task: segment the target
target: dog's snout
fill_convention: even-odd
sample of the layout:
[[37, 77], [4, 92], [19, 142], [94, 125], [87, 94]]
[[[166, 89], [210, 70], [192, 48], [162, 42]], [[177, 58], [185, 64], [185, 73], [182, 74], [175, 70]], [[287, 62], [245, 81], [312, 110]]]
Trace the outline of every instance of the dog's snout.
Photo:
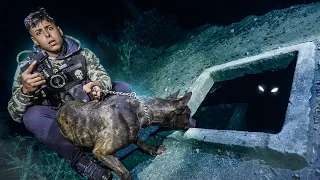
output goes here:
[[189, 119], [189, 125], [194, 128], [196, 125], [196, 120], [191, 117]]

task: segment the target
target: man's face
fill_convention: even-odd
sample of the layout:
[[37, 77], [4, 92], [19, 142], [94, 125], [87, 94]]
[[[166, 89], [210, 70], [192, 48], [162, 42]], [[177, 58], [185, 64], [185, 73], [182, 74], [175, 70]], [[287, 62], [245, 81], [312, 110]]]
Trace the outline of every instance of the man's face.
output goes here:
[[61, 52], [62, 50], [63, 41], [62, 36], [63, 34], [60, 28], [50, 21], [45, 20], [40, 23], [34, 27], [33, 26], [30, 30], [31, 38], [35, 44], [40, 46], [45, 50], [46, 50], [49, 56], [57, 57]]

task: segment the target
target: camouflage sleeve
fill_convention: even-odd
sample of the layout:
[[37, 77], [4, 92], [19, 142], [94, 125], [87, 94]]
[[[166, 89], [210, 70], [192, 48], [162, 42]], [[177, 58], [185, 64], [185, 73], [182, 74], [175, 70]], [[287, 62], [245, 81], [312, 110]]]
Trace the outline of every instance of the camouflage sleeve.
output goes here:
[[111, 79], [110, 77], [103, 66], [100, 64], [100, 60], [99, 59], [93, 52], [86, 48], [84, 48], [81, 53], [86, 59], [88, 75], [90, 80], [93, 81], [100, 81], [103, 85], [104, 86], [103, 88], [108, 90], [112, 89]]
[[33, 104], [32, 99], [33, 101], [33, 96], [26, 95], [22, 93], [21, 88], [22, 88], [21, 79], [21, 74], [20, 67], [21, 67], [27, 63], [27, 61], [24, 61], [20, 63], [16, 70], [13, 81], [12, 92], [12, 96], [9, 101], [8, 103], [8, 107], [7, 108], [9, 113], [14, 121], [16, 121], [20, 123], [22, 123], [22, 118], [27, 108], [31, 106]]

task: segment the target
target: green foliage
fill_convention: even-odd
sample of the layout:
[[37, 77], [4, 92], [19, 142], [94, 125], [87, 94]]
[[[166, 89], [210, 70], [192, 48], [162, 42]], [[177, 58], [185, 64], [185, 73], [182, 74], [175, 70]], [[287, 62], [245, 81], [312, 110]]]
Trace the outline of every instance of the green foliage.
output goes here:
[[58, 157], [58, 155], [39, 142], [35, 138], [27, 137], [22, 137], [18, 136], [16, 137], [9, 137], [9, 142], [0, 142], [0, 147], [2, 151], [1, 158], [6, 164], [9, 168], [5, 171], [12, 171], [17, 172], [21, 180], [37, 179], [42, 180], [84, 180], [85, 178], [80, 175], [71, 167], [69, 162], [66, 159]]

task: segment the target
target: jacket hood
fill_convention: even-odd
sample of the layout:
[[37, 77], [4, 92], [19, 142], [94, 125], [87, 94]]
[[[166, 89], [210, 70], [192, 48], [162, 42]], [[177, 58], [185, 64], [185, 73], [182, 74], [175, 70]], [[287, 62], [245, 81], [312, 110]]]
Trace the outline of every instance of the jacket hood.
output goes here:
[[[81, 43], [77, 40], [74, 38], [70, 36], [63, 36], [64, 45], [63, 49], [64, 47], [63, 53], [56, 57], [56, 59], [64, 59], [74, 54], [80, 50], [81, 50]], [[34, 49], [38, 52], [43, 52], [44, 50], [39, 46], [34, 46]]]

